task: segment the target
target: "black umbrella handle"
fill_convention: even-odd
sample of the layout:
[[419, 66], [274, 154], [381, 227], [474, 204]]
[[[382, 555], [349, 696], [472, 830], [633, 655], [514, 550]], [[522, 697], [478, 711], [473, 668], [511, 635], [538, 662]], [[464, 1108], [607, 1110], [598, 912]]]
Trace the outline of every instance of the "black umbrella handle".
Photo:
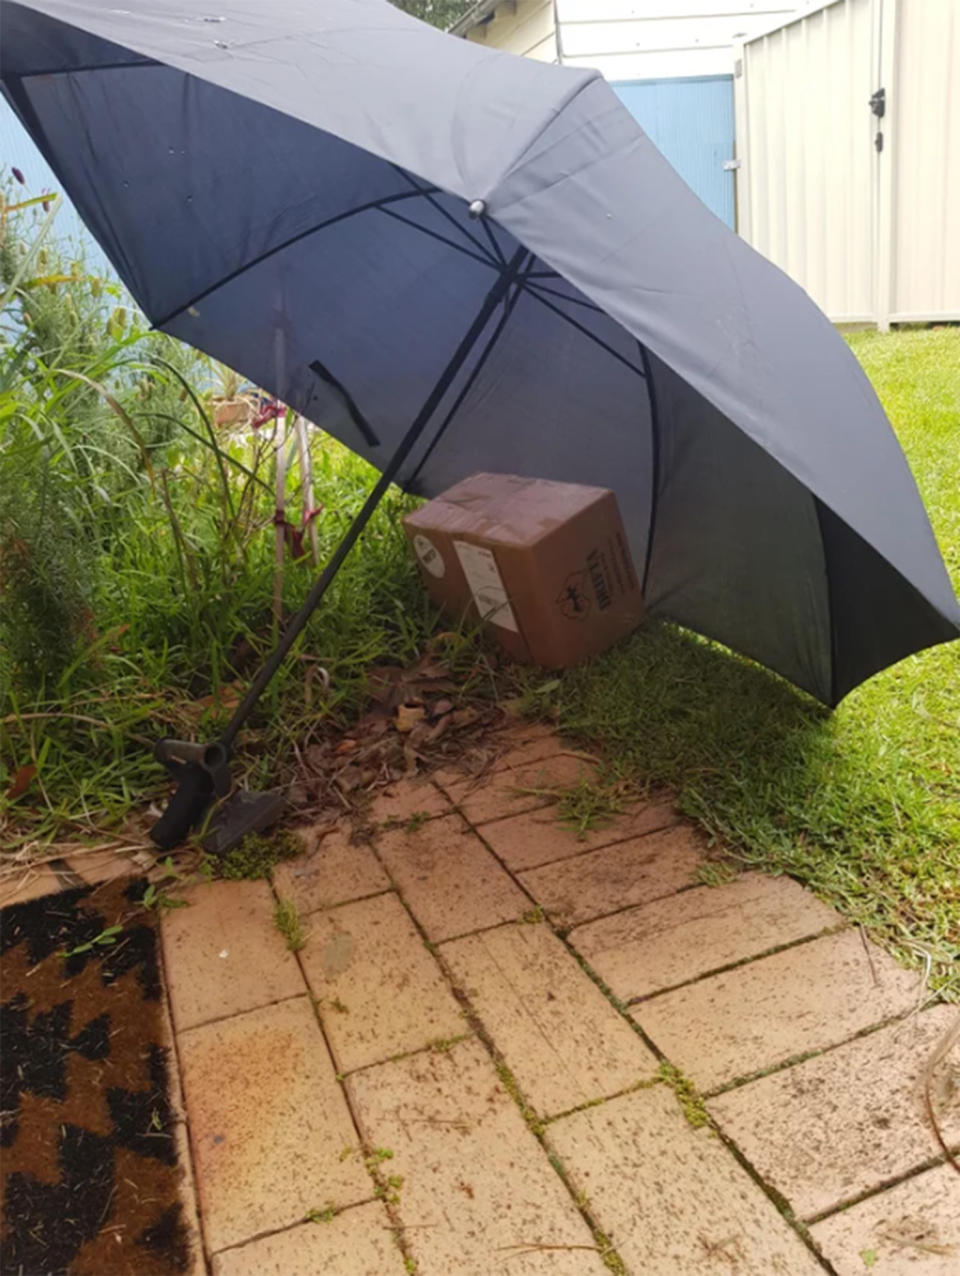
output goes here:
[[228, 749], [264, 691], [323, 597], [353, 546], [358, 539], [474, 347], [490, 318], [515, 281], [528, 250], [521, 246], [502, 270], [487, 294], [477, 315], [359, 512], [322, 573], [315, 582], [298, 612], [292, 618], [274, 650], [261, 668], [221, 736], [220, 743]]

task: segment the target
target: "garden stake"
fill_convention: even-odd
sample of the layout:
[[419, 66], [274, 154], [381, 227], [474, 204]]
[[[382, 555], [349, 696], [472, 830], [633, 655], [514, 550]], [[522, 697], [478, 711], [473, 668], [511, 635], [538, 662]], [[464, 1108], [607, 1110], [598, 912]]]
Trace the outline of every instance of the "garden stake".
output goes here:
[[[229, 773], [229, 758], [235, 738], [324, 595], [457, 376], [498, 305], [506, 299], [529, 252], [521, 246], [503, 268], [485, 298], [479, 312], [328, 563], [252, 683], [218, 741], [205, 745], [163, 739], [155, 748], [155, 757], [166, 766], [178, 785], [163, 815], [150, 831], [151, 840], [164, 851], [176, 847], [203, 818], [213, 798], [225, 798], [203, 839], [205, 849], [221, 855], [239, 843], [246, 834], [262, 830], [281, 816], [284, 801], [278, 794], [237, 792], [227, 797], [233, 785]], [[366, 423], [372, 439], [377, 437]]]

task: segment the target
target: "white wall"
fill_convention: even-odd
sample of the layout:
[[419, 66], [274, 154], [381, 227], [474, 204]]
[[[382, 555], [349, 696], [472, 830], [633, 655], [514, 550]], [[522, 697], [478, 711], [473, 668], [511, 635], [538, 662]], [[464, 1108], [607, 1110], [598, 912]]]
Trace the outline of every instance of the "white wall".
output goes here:
[[481, 43], [519, 55], [552, 62], [558, 61], [553, 0], [506, 0], [494, 10], [492, 19], [471, 29], [466, 37], [470, 40]]
[[[827, 0], [818, 10], [742, 46], [742, 75], [735, 79], [739, 168], [737, 175], [738, 227], [747, 240], [799, 282], [835, 322], [895, 322], [960, 319], [960, 0]], [[869, 112], [869, 96], [881, 85], [886, 91], [886, 113], [881, 123]], [[878, 129], [884, 135], [882, 152], [873, 147]]]
[[[789, 16], [811, 0], [555, 0], [505, 0], [494, 8], [492, 19], [472, 28], [466, 38], [518, 54], [568, 64], [598, 68], [610, 80], [619, 81], [732, 74], [734, 44], [781, 17]], [[555, 19], [559, 19], [559, 40]]]
[[613, 81], [732, 74], [735, 42], [797, 11], [801, 0], [557, 0], [563, 63], [595, 67]]

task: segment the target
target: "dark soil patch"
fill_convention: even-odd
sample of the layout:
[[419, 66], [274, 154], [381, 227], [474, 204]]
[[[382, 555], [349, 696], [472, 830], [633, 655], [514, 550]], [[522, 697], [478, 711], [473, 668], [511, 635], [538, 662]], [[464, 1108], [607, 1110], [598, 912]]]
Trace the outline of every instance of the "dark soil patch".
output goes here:
[[3, 1221], [0, 1236], [0, 1270], [12, 1276], [170, 1276], [187, 1271], [191, 1253], [181, 1200], [174, 1113], [171, 1104], [155, 918], [138, 906], [147, 883], [120, 879], [96, 888], [87, 886], [8, 907], [0, 915], [0, 1132]]

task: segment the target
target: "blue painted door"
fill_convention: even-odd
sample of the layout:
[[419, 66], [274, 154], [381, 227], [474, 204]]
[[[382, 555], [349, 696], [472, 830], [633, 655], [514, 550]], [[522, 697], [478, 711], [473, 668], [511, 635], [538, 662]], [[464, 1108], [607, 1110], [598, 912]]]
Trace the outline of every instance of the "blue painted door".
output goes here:
[[728, 225], [733, 227], [735, 219], [734, 174], [722, 166], [734, 158], [734, 122], [733, 81], [731, 75], [614, 83], [612, 87], [649, 136], [697, 195]]

